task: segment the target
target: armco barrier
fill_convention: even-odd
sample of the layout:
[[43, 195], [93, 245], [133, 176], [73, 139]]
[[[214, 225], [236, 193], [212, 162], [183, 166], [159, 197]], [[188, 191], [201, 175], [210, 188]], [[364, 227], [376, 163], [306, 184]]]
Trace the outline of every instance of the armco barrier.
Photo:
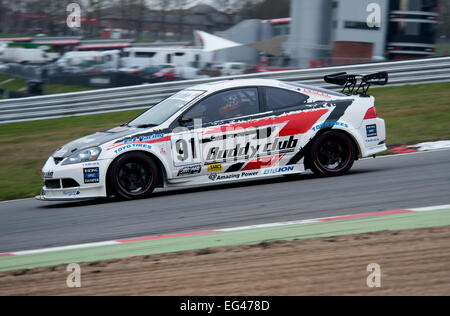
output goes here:
[[336, 89], [340, 87], [331, 86], [323, 81], [323, 75], [332, 73], [344, 72], [364, 74], [379, 71], [389, 71], [389, 85], [399, 85], [450, 81], [450, 57], [441, 57], [406, 61], [387, 62], [331, 67], [252, 74], [229, 77], [213, 78], [165, 83], [153, 84], [71, 93], [6, 100], [0, 100], [0, 124], [23, 121], [42, 120], [55, 118], [121, 111], [147, 108], [176, 92], [196, 84], [230, 79], [257, 78], [276, 79], [314, 85], [326, 88]]

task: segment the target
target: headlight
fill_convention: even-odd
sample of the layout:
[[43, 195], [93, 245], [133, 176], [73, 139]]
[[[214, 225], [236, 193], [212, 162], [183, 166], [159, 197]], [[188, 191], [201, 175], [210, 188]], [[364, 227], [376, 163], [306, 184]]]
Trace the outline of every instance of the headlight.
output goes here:
[[67, 158], [62, 164], [63, 165], [67, 165], [85, 162], [94, 161], [98, 158], [101, 152], [101, 148], [97, 147], [96, 147], [85, 149], [83, 150], [75, 153]]

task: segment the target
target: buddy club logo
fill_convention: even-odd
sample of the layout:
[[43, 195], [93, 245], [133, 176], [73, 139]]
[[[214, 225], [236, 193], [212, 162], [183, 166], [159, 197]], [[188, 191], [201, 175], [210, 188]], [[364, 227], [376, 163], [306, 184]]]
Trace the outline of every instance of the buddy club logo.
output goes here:
[[[292, 135], [280, 136], [280, 132], [287, 123], [285, 122], [275, 126], [254, 128], [241, 131], [232, 130], [230, 134], [217, 134], [206, 138], [202, 140], [203, 150], [205, 161], [210, 164], [225, 162], [229, 160], [244, 159], [248, 159], [277, 154], [293, 152], [298, 145], [299, 139], [297, 135]], [[217, 170], [211, 170], [212, 173]]]

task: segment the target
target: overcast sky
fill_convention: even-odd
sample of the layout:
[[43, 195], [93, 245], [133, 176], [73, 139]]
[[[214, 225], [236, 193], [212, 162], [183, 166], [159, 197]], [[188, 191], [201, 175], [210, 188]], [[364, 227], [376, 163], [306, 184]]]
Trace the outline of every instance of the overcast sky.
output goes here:
[[[221, 10], [224, 8], [219, 8], [218, 5], [218, 1], [214, 0], [187, 0], [187, 7], [191, 7], [202, 3], [210, 5], [214, 7], [219, 10]], [[158, 0], [146, 0], [149, 2], [147, 3], [153, 4], [158, 3]], [[237, 0], [230, 0], [230, 2], [234, 2], [237, 4], [241, 3], [241, 1]], [[262, 0], [253, 0], [256, 2]], [[240, 9], [238, 6], [236, 9]]]

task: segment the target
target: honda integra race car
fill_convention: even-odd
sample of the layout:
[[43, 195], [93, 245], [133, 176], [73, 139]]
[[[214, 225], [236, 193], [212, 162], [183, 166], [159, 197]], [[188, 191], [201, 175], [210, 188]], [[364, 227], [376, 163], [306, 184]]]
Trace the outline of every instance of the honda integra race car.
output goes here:
[[301, 173], [308, 169], [321, 176], [344, 175], [358, 158], [372, 156], [387, 149], [385, 143], [385, 121], [377, 116], [373, 97], [366, 94], [370, 84], [386, 84], [387, 73], [359, 76], [342, 73], [324, 77], [327, 82], [344, 86], [344, 91], [338, 92], [295, 83], [257, 79], [230, 80], [198, 85], [181, 91], [157, 104], [127, 124], [75, 140], [57, 150], [48, 160], [41, 171], [45, 183], [38, 200], [71, 200], [113, 196], [129, 199], [147, 197], [158, 187], [181, 186], [193, 186]]

